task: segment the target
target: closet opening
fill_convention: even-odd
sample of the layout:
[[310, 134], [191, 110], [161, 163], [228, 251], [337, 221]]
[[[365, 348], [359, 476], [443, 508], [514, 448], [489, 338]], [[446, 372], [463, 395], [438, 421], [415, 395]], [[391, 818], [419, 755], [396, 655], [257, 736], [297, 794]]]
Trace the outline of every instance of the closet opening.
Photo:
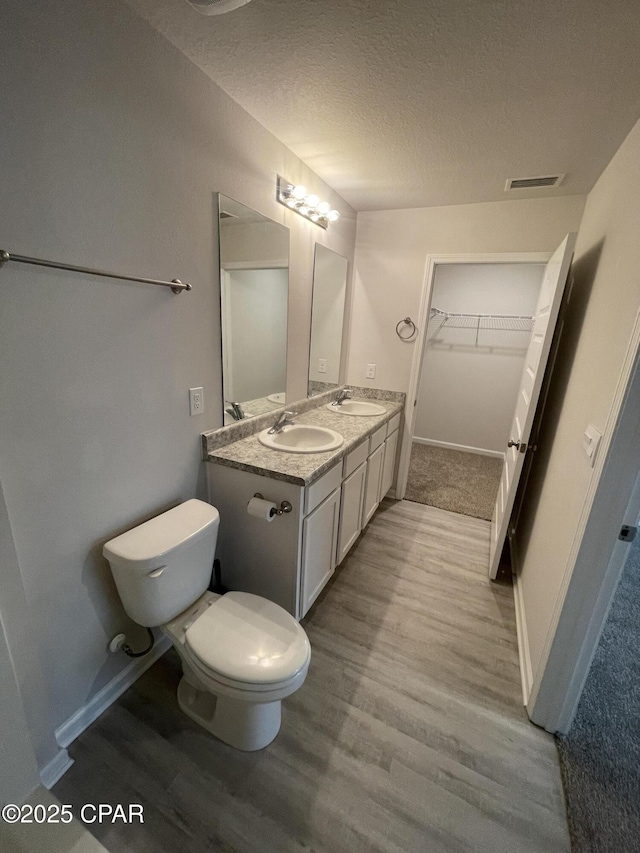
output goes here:
[[414, 411], [399, 468], [398, 497], [489, 521], [494, 510], [524, 363], [532, 332], [532, 323], [549, 255], [528, 255], [521, 259], [510, 255], [468, 260], [463, 258], [431, 259], [423, 293], [422, 334], [414, 365]]

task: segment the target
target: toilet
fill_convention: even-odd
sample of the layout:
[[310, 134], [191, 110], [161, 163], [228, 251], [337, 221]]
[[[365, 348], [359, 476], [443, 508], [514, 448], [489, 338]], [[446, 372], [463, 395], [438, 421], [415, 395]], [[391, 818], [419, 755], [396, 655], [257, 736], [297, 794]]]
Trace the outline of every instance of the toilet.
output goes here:
[[177, 693], [179, 706], [186, 715], [224, 742], [240, 750], [253, 751], [267, 746], [277, 735], [281, 724], [281, 701], [304, 684], [310, 661], [310, 643], [303, 628], [282, 607], [260, 596], [242, 592], [230, 592], [221, 596], [208, 591], [217, 539], [220, 515], [215, 507], [193, 498], [105, 543], [102, 554], [108, 559], [124, 609], [135, 622], [146, 627], [158, 627], [171, 641], [182, 660], [183, 674]]

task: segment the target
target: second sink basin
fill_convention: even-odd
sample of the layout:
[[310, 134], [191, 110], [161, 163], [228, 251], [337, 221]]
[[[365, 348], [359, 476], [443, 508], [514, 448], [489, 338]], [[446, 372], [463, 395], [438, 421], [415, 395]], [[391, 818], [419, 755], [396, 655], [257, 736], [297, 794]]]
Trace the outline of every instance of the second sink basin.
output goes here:
[[337, 406], [331, 403], [327, 405], [328, 409], [335, 413], [354, 416], [374, 416], [386, 413], [386, 410], [383, 406], [373, 403], [357, 400], [346, 399], [341, 405]]
[[330, 451], [339, 448], [344, 442], [343, 436], [331, 429], [324, 427], [297, 423], [285, 427], [279, 432], [270, 434], [268, 429], [262, 431], [258, 436], [258, 440], [265, 446], [275, 450], [294, 453], [313, 453]]
[[276, 403], [280, 405], [285, 405], [285, 392], [279, 392], [267, 396], [266, 398], [269, 402]]

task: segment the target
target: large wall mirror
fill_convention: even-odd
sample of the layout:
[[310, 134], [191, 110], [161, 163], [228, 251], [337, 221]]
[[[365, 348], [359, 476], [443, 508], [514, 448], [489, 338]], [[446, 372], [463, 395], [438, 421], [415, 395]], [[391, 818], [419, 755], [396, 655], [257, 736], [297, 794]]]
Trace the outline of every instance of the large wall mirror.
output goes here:
[[347, 259], [316, 242], [314, 263], [309, 378], [308, 396], [313, 396], [339, 384], [348, 265]]
[[219, 229], [224, 421], [225, 425], [281, 407], [285, 400], [289, 255], [289, 229], [233, 200], [218, 193], [218, 213]]

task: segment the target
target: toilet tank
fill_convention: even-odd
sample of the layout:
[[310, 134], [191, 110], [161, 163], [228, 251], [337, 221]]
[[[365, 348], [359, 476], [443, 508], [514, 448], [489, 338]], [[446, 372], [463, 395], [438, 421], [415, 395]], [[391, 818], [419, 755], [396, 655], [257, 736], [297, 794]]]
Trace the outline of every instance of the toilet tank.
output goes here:
[[116, 537], [104, 545], [103, 552], [109, 563], [125, 611], [138, 624], [148, 627], [154, 627], [168, 622], [198, 599], [208, 587], [211, 577], [219, 523], [219, 513], [215, 507], [196, 499], [192, 499]]

